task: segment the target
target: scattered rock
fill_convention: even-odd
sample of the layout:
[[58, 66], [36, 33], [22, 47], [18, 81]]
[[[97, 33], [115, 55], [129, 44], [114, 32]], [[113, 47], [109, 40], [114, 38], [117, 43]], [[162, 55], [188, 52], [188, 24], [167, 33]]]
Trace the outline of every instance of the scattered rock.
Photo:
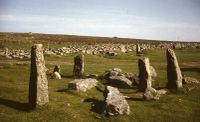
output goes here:
[[127, 114], [131, 113], [130, 112], [130, 108], [125, 98], [119, 91], [117, 88], [109, 86], [106, 86], [104, 93], [105, 100], [106, 106], [106, 113], [109, 115]]
[[159, 100], [160, 96], [166, 94], [167, 92], [168, 91], [164, 89], [158, 90], [157, 90], [151, 87], [148, 87], [145, 91], [143, 95], [144, 99], [149, 100]]
[[190, 77], [183, 77], [183, 84], [199, 84], [200, 83], [196, 78]]
[[70, 82], [69, 81], [68, 87], [69, 89], [73, 89], [77, 91], [81, 91], [86, 92], [87, 90], [92, 88], [96, 86], [98, 81], [95, 79], [89, 78], [87, 79], [76, 79]]
[[56, 79], [61, 79], [61, 75], [57, 72], [53, 72], [53, 78]]
[[109, 79], [110, 82], [113, 82], [113, 84], [117, 83], [115, 84], [121, 84], [125, 85], [132, 86], [132, 82], [127, 78], [124, 76], [110, 76]]

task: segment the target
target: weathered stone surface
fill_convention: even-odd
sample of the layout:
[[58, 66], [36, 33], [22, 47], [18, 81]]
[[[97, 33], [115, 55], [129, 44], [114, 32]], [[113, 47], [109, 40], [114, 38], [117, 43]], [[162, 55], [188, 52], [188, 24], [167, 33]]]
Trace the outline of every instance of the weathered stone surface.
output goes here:
[[31, 71], [30, 75], [29, 90], [29, 102], [32, 108], [36, 107], [36, 105], [43, 105], [49, 102], [48, 91], [48, 83], [46, 75], [45, 66], [45, 62], [43, 54], [43, 48], [42, 44], [34, 44], [36, 45], [32, 46], [31, 53]]
[[106, 71], [105, 70], [105, 74], [104, 72], [101, 77], [104, 79], [109, 79], [110, 76], [121, 76], [122, 72], [122, 70], [118, 68], [112, 68], [114, 69], [110, 69]]
[[152, 66], [150, 66], [150, 71], [151, 77], [157, 77], [157, 73], [154, 67]]
[[167, 58], [167, 78], [168, 80], [167, 87], [171, 89], [177, 89], [182, 87], [182, 74], [179, 66], [178, 63], [176, 56], [173, 50], [168, 48], [166, 52]]
[[132, 80], [132, 85], [139, 85], [139, 78], [137, 74], [130, 73], [126, 73], [124, 74], [126, 78], [128, 78], [131, 82]]
[[145, 91], [147, 87], [151, 87], [151, 83], [152, 81], [150, 67], [149, 58], [145, 58], [144, 60], [139, 59], [138, 61], [139, 73], [139, 90], [144, 92]]
[[153, 89], [155, 88], [149, 87], [145, 90], [145, 91], [143, 95], [146, 100], [153, 100], [151, 99], [155, 100], [158, 100], [159, 98], [157, 90]]
[[141, 52], [140, 45], [138, 44], [136, 44], [136, 54], [140, 54]]
[[199, 84], [200, 83], [196, 78], [190, 77], [183, 77], [183, 84]]
[[87, 79], [76, 79], [70, 82], [69, 81], [68, 87], [69, 89], [73, 89], [77, 91], [81, 91], [86, 92], [87, 90], [92, 88], [96, 86], [98, 81], [95, 79], [89, 78]]
[[111, 76], [109, 77], [109, 81], [110, 81], [117, 84], [122, 84], [130, 86], [132, 86], [132, 82], [127, 78], [124, 76]]
[[144, 99], [149, 100], [159, 100], [160, 96], [167, 93], [167, 91], [163, 89], [161, 90], [157, 90], [151, 87], [148, 87], [145, 91], [143, 95]]
[[53, 72], [53, 78], [56, 79], [61, 79], [61, 75], [57, 72]]
[[105, 72], [105, 73], [100, 76], [100, 78], [105, 79], [107, 82], [108, 83], [111, 85], [116, 87], [124, 85], [122, 86], [130, 86], [128, 87], [132, 86], [133, 81], [134, 83], [133, 75], [130, 76], [130, 73], [128, 76], [127, 73], [123, 73], [121, 69], [117, 68], [112, 68], [114, 69], [110, 69], [106, 71]]
[[129, 114], [130, 112], [130, 108], [125, 98], [119, 91], [117, 88], [109, 86], [106, 86], [104, 93], [105, 100], [106, 106], [105, 106], [107, 114], [110, 115], [126, 114]]
[[74, 67], [73, 72], [75, 76], [81, 76], [84, 72], [84, 56], [83, 55], [81, 56], [76, 56], [74, 59]]

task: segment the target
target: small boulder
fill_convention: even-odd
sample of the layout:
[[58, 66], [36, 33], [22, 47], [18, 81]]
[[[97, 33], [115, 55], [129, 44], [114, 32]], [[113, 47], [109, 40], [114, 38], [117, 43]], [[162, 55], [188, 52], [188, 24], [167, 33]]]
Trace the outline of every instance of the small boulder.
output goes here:
[[184, 85], [185, 84], [196, 84], [200, 83], [196, 78], [190, 77], [183, 77], [182, 81]]
[[167, 92], [168, 91], [164, 89], [158, 90], [157, 90], [151, 87], [148, 87], [145, 91], [143, 95], [144, 99], [147, 100], [159, 100], [160, 96], [166, 94]]
[[106, 113], [109, 115], [114, 115], [125, 114], [129, 114], [130, 112], [130, 108], [125, 98], [126, 97], [122, 95], [117, 88], [109, 86], [106, 86], [104, 93], [105, 100], [106, 106], [105, 105], [106, 111]]
[[159, 98], [157, 90], [151, 87], [150, 87], [146, 89], [143, 95], [144, 99], [149, 100], [158, 100]]
[[87, 90], [92, 88], [96, 86], [98, 81], [95, 79], [89, 78], [87, 79], [76, 79], [70, 82], [69, 81], [68, 87], [69, 89], [73, 89], [77, 91], [81, 91], [86, 92]]
[[53, 78], [56, 79], [61, 79], [61, 75], [57, 72], [53, 72]]

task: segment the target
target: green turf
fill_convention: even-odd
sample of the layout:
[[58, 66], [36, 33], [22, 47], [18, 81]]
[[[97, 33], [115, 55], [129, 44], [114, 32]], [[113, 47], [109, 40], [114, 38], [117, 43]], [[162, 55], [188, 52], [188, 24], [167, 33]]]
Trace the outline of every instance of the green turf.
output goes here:
[[[48, 74], [49, 92], [49, 97], [50, 101], [48, 105], [36, 109], [31, 111], [26, 111], [28, 99], [28, 88], [30, 68], [30, 64], [25, 64], [17, 65], [16, 62], [25, 62], [22, 60], [9, 60], [11, 63], [7, 64], [7, 59], [1, 58], [1, 60], [5, 62], [0, 64], [0, 122], [36, 122], [41, 121], [60, 122], [64, 121], [81, 122], [111, 121], [116, 122], [138, 121], [145, 122], [184, 122], [193, 121], [200, 122], [200, 87], [198, 86], [193, 90], [189, 92], [183, 89], [178, 92], [172, 92], [163, 96], [157, 101], [140, 101], [141, 95], [135, 91], [137, 91], [136, 87], [130, 88], [120, 88], [120, 90], [123, 94], [132, 98], [128, 102], [131, 111], [130, 115], [121, 115], [113, 117], [106, 117], [103, 113], [101, 106], [103, 99], [103, 93], [100, 91], [104, 90], [104, 86], [100, 80], [98, 87], [101, 90], [94, 88], [84, 93], [76, 93], [76, 92], [67, 90], [67, 85], [69, 81], [73, 80], [72, 74], [73, 66], [73, 57], [77, 54], [68, 54], [62, 57], [48, 56], [45, 55], [46, 67], [51, 71], [56, 64], [60, 64], [62, 69], [61, 70], [63, 76], [62, 80], [50, 79]], [[156, 50], [148, 51], [148, 53], [139, 57], [135, 55], [135, 52], [123, 53], [119, 53], [119, 55], [113, 57], [109, 57], [89, 55], [85, 55], [85, 74], [100, 74], [110, 68], [121, 68], [124, 72], [137, 73], [138, 69], [137, 62], [138, 58], [149, 57], [151, 65], [156, 69], [158, 76], [155, 80], [154, 85], [155, 88], [164, 87], [167, 81], [166, 74], [166, 62], [165, 49], [161, 50]], [[182, 71], [185, 75], [195, 77], [200, 80], [200, 49], [186, 49], [184, 50], [175, 50]], [[95, 106], [91, 109], [92, 102]], [[24, 61], [29, 63], [29, 60]], [[91, 102], [86, 102], [87, 100]]]

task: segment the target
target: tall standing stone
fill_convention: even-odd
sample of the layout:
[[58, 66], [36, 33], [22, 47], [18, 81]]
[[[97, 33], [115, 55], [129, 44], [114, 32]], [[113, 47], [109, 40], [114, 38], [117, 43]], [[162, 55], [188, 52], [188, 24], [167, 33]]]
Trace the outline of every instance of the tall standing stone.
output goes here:
[[136, 54], [140, 54], [141, 52], [140, 45], [138, 44], [136, 44]]
[[30, 74], [29, 91], [29, 101], [30, 107], [35, 108], [37, 104], [38, 105], [40, 106], [45, 104], [49, 102], [48, 91], [48, 83], [46, 75], [45, 64], [45, 62], [43, 54], [43, 45], [41, 44], [34, 44], [36, 45], [32, 46], [31, 53], [31, 69]]
[[81, 54], [82, 64], [81, 74], [85, 73], [84, 72], [84, 65], [85, 67], [84, 62], [84, 56], [85, 55]]
[[75, 57], [74, 58], [74, 69], [73, 70], [74, 76], [79, 76], [80, 77], [84, 72], [84, 55], [80, 55], [82, 56], [79, 55]]
[[176, 56], [173, 50], [168, 48], [166, 52], [167, 58], [167, 78], [168, 80], [167, 87], [171, 89], [177, 89], [182, 87], [182, 74], [179, 66], [178, 63]]
[[5, 57], [8, 57], [8, 52], [9, 52], [8, 48], [5, 48]]
[[145, 58], [144, 60], [139, 59], [138, 61], [139, 73], [139, 90], [144, 92], [146, 89], [146, 88], [151, 87], [152, 78], [151, 77], [150, 67], [149, 58]]

